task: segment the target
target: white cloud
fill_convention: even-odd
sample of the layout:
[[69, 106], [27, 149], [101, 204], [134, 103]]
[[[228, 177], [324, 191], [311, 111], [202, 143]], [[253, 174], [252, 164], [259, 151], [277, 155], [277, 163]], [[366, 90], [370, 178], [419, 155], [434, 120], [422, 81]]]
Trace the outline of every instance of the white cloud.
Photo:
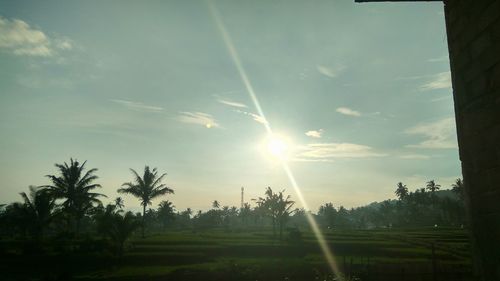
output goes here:
[[340, 65], [333, 67], [329, 67], [322, 65], [317, 65], [316, 67], [319, 73], [330, 78], [336, 78], [345, 68], [345, 66], [341, 65]]
[[340, 107], [336, 109], [336, 112], [346, 115], [350, 116], [357, 117], [361, 116], [361, 113], [359, 112], [346, 107]]
[[451, 78], [451, 72], [447, 71], [449, 72], [444, 72], [438, 73], [432, 76], [432, 78], [426, 83], [419, 87], [423, 91], [439, 89], [447, 89], [452, 87]]
[[406, 154], [408, 155], [403, 155], [399, 156], [399, 158], [404, 159], [413, 159], [424, 160], [429, 159], [432, 157], [428, 155], [418, 154]]
[[320, 130], [311, 130], [306, 132], [305, 135], [313, 138], [321, 138], [324, 131], [323, 129], [318, 129]]
[[209, 128], [216, 128], [221, 127], [213, 117], [212, 115], [206, 113], [198, 112], [180, 112], [178, 116], [177, 115], [177, 120], [184, 123], [201, 125], [206, 127]]
[[386, 156], [386, 154], [374, 152], [372, 147], [364, 145], [355, 144], [351, 143], [314, 143], [298, 147], [299, 152], [296, 157], [295, 161], [332, 161], [336, 158], [360, 158], [377, 157]]
[[112, 99], [111, 101], [126, 107], [133, 110], [147, 112], [153, 112], [158, 113], [164, 110], [163, 109], [162, 107], [161, 107], [143, 104], [143, 103], [117, 99]]
[[455, 119], [451, 117], [439, 120], [435, 122], [429, 123], [420, 124], [406, 130], [405, 131], [406, 134], [423, 136], [427, 139], [417, 144], [408, 145], [405, 147], [416, 148], [439, 149], [457, 148], [456, 134]]
[[236, 102], [220, 99], [218, 99], [218, 101], [219, 103], [234, 107], [241, 108], [247, 108], [247, 105], [246, 105], [242, 103]]
[[444, 56], [429, 59], [426, 61], [431, 62], [445, 62], [449, 61], [449, 56], [447, 55], [442, 55]]
[[54, 40], [50, 38], [42, 31], [32, 27], [24, 21], [17, 19], [11, 20], [0, 17], [0, 49], [4, 49], [11, 52], [16, 55], [36, 56], [43, 57], [48, 57], [52, 56], [56, 53], [56, 49], [65, 50], [71, 49], [73, 45], [69, 39], [56, 39]]
[[253, 120], [257, 122], [262, 124], [266, 124], [268, 123], [266, 119], [264, 117], [257, 114], [240, 110], [235, 110], [235, 112], [246, 115], [252, 117]]

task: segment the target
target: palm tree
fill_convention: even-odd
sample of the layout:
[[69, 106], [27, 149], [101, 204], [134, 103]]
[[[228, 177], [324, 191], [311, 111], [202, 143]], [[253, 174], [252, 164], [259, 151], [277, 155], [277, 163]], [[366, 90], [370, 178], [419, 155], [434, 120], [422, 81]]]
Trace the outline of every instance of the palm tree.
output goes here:
[[167, 200], [159, 203], [158, 208], [158, 218], [159, 218], [164, 229], [166, 228], [168, 221], [173, 220], [175, 217], [175, 207], [172, 202], [171, 202]]
[[84, 172], [86, 161], [81, 164], [78, 161], [71, 158], [69, 166], [65, 161], [64, 164], [54, 164], [59, 170], [60, 176], [50, 175], [46, 176], [52, 181], [52, 185], [40, 186], [44, 189], [55, 199], [62, 199], [64, 200], [62, 204], [63, 210], [69, 215], [69, 219], [74, 219], [75, 223], [75, 234], [78, 236], [80, 229], [80, 224], [81, 220], [85, 215], [93, 206], [94, 203], [100, 203], [98, 197], [106, 195], [92, 192], [91, 191], [102, 186], [93, 182], [99, 178], [94, 173], [98, 170], [94, 168], [89, 170], [85, 174]]
[[431, 181], [427, 182], [426, 186], [427, 190], [428, 190], [432, 193], [433, 193], [439, 190], [441, 186], [442, 185], [436, 184], [434, 180], [429, 180]]
[[54, 200], [45, 190], [41, 190], [34, 186], [29, 186], [30, 191], [29, 196], [24, 192], [20, 193], [24, 201], [25, 211], [26, 215], [34, 234], [38, 238], [43, 237], [44, 230], [50, 223], [53, 219], [55, 215], [54, 209], [56, 205]]
[[458, 178], [452, 186], [452, 191], [461, 199], [459, 200], [463, 200], [464, 194], [464, 185], [462, 179]]
[[212, 204], [212, 206], [214, 209], [218, 209], [220, 207], [220, 203], [216, 200], [214, 200]]
[[282, 239], [282, 235], [284, 227], [290, 215], [295, 210], [291, 210], [295, 202], [290, 200], [291, 196], [289, 195], [285, 197], [284, 197], [283, 193], [284, 191], [280, 192], [276, 199], [275, 205], [276, 211], [276, 219], [278, 223], [279, 227], [279, 238]]
[[116, 254], [121, 256], [123, 254], [124, 246], [126, 241], [130, 236], [140, 225], [136, 218], [132, 212], [128, 212], [124, 215], [120, 215], [120, 211], [115, 212], [111, 211], [104, 214], [99, 218], [100, 224], [104, 224], [107, 227], [101, 228], [101, 233], [110, 238], [113, 243], [116, 253]]
[[406, 185], [405, 185], [401, 182], [400, 181], [397, 185], [397, 189], [396, 189], [395, 193], [399, 200], [405, 200], [408, 195], [408, 189]]
[[123, 209], [124, 205], [124, 200], [120, 197], [116, 197], [114, 203], [115, 201], [115, 206], [120, 209]]
[[166, 175], [166, 172], [158, 177], [158, 172], [156, 168], [151, 169], [147, 166], [144, 167], [144, 173], [142, 177], [134, 170], [130, 169], [134, 176], [134, 182], [129, 182], [122, 184], [122, 188], [118, 189], [118, 193], [125, 193], [130, 194], [140, 199], [143, 208], [142, 217], [142, 237], [145, 237], [144, 233], [145, 229], [145, 221], [146, 207], [152, 204], [153, 199], [162, 195], [169, 194], [173, 194], [174, 190], [161, 183], [161, 182]]

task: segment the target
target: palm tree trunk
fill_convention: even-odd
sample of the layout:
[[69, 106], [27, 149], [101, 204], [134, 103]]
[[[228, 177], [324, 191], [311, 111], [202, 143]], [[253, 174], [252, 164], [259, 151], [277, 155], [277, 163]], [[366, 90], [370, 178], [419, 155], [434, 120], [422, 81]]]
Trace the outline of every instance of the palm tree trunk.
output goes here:
[[142, 224], [142, 238], [145, 238], [145, 217], [146, 205], [143, 205], [143, 209]]
[[80, 228], [81, 218], [78, 216], [77, 216], [75, 224], [75, 237], [78, 238], [79, 236]]

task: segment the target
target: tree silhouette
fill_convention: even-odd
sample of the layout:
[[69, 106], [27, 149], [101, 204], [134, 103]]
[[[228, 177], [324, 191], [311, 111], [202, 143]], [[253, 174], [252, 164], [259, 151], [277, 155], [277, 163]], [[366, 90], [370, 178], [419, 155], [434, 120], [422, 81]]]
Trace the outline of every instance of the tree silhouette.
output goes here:
[[279, 227], [279, 238], [282, 239], [283, 230], [290, 215], [294, 210], [292, 210], [292, 208], [295, 202], [290, 200], [291, 196], [289, 195], [285, 197], [283, 194], [284, 191], [278, 193], [275, 204], [276, 212], [276, 219], [278, 223]]
[[174, 219], [175, 215], [175, 207], [172, 202], [171, 202], [167, 200], [159, 203], [158, 208], [157, 214], [160, 221], [164, 229], [165, 229], [168, 222]]
[[118, 198], [115, 198], [114, 202], [116, 207], [120, 209], [123, 209], [124, 205], [124, 200], [120, 197], [116, 197]]
[[142, 217], [142, 237], [145, 238], [145, 221], [146, 207], [151, 204], [153, 199], [160, 196], [167, 194], [172, 194], [174, 193], [173, 189], [172, 189], [161, 183], [161, 182], [166, 175], [166, 173], [159, 176], [156, 168], [151, 169], [147, 166], [144, 167], [144, 173], [142, 177], [134, 170], [130, 169], [134, 176], [134, 182], [127, 182], [122, 184], [122, 188], [118, 189], [118, 193], [125, 193], [130, 194], [138, 198], [141, 202], [143, 208]]
[[434, 180], [431, 180], [427, 182], [426, 186], [427, 190], [428, 190], [432, 193], [433, 193], [439, 190], [441, 186], [442, 185], [436, 184]]
[[220, 203], [216, 200], [214, 200], [212, 204], [212, 206], [214, 209], [218, 209], [220, 207]]
[[116, 254], [121, 256], [123, 254], [125, 242], [131, 235], [141, 224], [133, 214], [132, 212], [128, 212], [124, 215], [121, 215], [121, 210], [115, 211], [114, 205], [108, 205], [105, 213], [100, 216], [98, 220], [101, 226], [102, 227], [98, 228], [101, 233], [110, 239], [113, 244], [114, 249]]
[[56, 205], [54, 199], [44, 190], [39, 189], [34, 186], [29, 186], [30, 191], [29, 196], [24, 192], [19, 193], [22, 197], [24, 202], [26, 218], [29, 223], [35, 237], [39, 238], [43, 237], [44, 231], [46, 227], [50, 224], [53, 219], [55, 215], [54, 209]]
[[452, 184], [452, 190], [462, 201], [464, 198], [464, 185], [462, 179], [458, 178], [459, 179], [456, 179], [455, 183]]
[[277, 225], [279, 228], [280, 240], [282, 237], [282, 231], [291, 212], [291, 208], [295, 202], [290, 200], [290, 196], [284, 197], [283, 193], [284, 190], [278, 193], [274, 193], [271, 187], [267, 187], [264, 198], [260, 197], [256, 201], [259, 207], [263, 209], [272, 220], [273, 232], [273, 236], [276, 236], [276, 231]]
[[401, 182], [400, 181], [397, 185], [397, 188], [395, 192], [396, 195], [400, 201], [405, 200], [408, 195], [408, 189], [406, 185], [405, 185]]
[[92, 183], [99, 178], [94, 173], [98, 170], [94, 168], [84, 173], [86, 161], [81, 164], [78, 161], [71, 158], [69, 166], [65, 161], [64, 164], [54, 164], [59, 170], [59, 176], [53, 175], [46, 175], [52, 181], [52, 185], [47, 185], [41, 186], [54, 199], [62, 199], [64, 200], [62, 204], [63, 211], [69, 214], [69, 219], [74, 219], [75, 223], [75, 234], [78, 236], [80, 229], [80, 224], [82, 219], [88, 211], [92, 208], [94, 203], [100, 203], [98, 197], [102, 196], [106, 197], [105, 195], [98, 193], [90, 192], [93, 190], [101, 187], [101, 185]]

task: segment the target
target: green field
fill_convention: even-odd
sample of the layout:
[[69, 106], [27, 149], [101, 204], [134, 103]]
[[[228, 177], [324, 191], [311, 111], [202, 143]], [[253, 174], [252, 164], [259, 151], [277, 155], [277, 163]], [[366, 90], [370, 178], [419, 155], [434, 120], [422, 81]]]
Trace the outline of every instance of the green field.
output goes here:
[[[271, 232], [257, 231], [226, 232], [222, 229], [196, 233], [189, 231], [173, 231], [166, 234], [151, 235], [144, 239], [137, 237], [129, 241], [126, 253], [121, 257], [115, 257], [99, 248], [94, 240], [69, 243], [62, 249], [55, 249], [54, 242], [45, 246], [41, 253], [34, 250], [31, 254], [21, 242], [3, 241], [1, 246], [2, 256], [0, 266], [4, 280], [334, 280], [313, 234], [304, 232], [301, 239], [273, 240]], [[353, 280], [471, 280], [471, 264], [468, 238], [464, 230], [456, 229], [384, 229], [382, 230], [342, 230], [326, 232], [325, 237], [333, 252], [338, 266], [345, 276]]]

